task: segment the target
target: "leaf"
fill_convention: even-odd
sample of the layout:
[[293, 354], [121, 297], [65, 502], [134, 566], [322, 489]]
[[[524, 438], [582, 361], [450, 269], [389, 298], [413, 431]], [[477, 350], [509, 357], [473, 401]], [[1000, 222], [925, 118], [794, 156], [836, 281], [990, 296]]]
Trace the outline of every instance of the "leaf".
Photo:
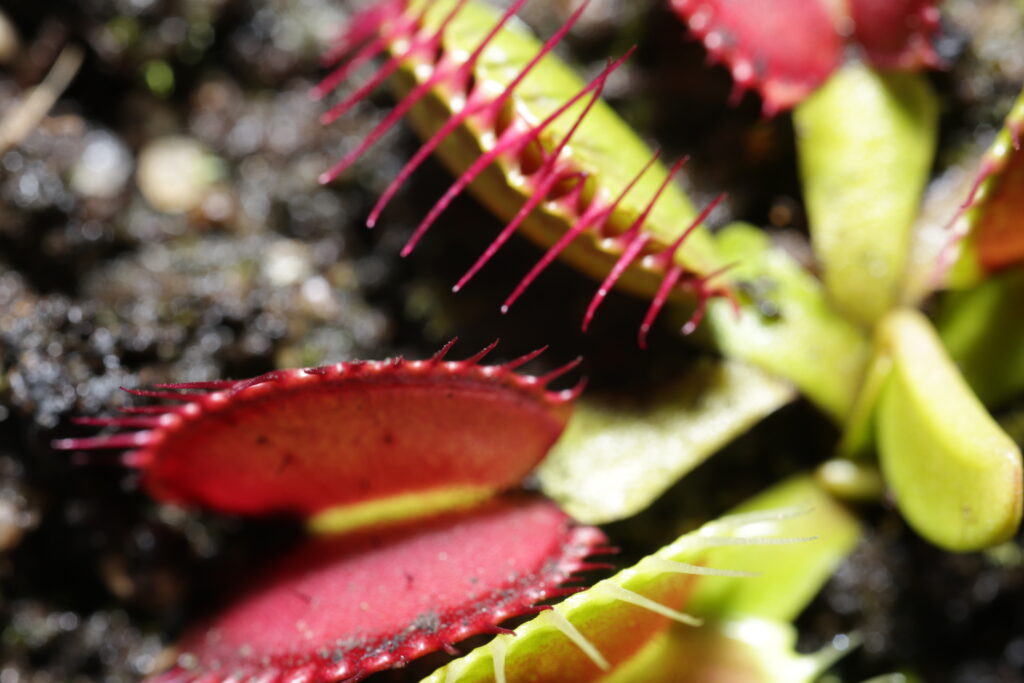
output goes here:
[[956, 369], [926, 317], [915, 311], [905, 310], [892, 313], [879, 326], [880, 352], [891, 356], [892, 372], [882, 392], [876, 420], [882, 470], [904, 517], [917, 532], [935, 544], [952, 551], [971, 551], [989, 547], [1012, 537], [1021, 520], [1022, 490], [1021, 451], [985, 410]]
[[[814, 658], [801, 658], [792, 652], [792, 633], [776, 620], [721, 619], [700, 627], [692, 616], [679, 612], [704, 583], [748, 581], [761, 591], [788, 595], [772, 607], [789, 613], [815, 591], [830, 573], [822, 568], [831, 567], [851, 547], [859, 533], [856, 521], [831, 502], [833, 512], [805, 507], [814, 485], [805, 477], [759, 496], [739, 513], [721, 518], [687, 534], [631, 567], [566, 600], [517, 628], [514, 636], [501, 636], [432, 674], [424, 683], [529, 682], [533, 683], [718, 680], [728, 672], [743, 681], [797, 681], [814, 679], [822, 663]], [[729, 601], [705, 599], [706, 617], [731, 614]], [[737, 552], [728, 555], [734, 566], [716, 566], [711, 559], [730, 546]], [[680, 662], [679, 653], [699, 649], [702, 657]], [[829, 541], [823, 543], [790, 533], [808, 531]], [[741, 593], [730, 587], [724, 594], [734, 599]], [[748, 570], [764, 570], [763, 576], [751, 576]], [[789, 507], [765, 509], [783, 503]]]
[[723, 446], [793, 398], [793, 391], [786, 385], [740, 362], [704, 360], [686, 375], [652, 397], [586, 397], [578, 401], [565, 433], [538, 470], [544, 492], [558, 501], [574, 518], [587, 523], [603, 523], [620, 519], [641, 511], [673, 484]]
[[816, 537], [813, 542], [796, 545], [780, 553], [761, 553], [751, 559], [751, 548], [742, 546], [716, 548], [707, 553], [703, 562], [712, 567], [744, 567], [756, 564], [761, 576], [759, 581], [729, 578], [700, 582], [687, 608], [697, 616], [727, 618], [761, 617], [785, 622], [792, 621], [810, 601], [860, 539], [862, 530], [855, 516], [843, 505], [832, 498], [809, 476], [801, 476], [789, 479], [734, 510], [733, 515], [792, 506], [806, 506], [811, 513], [771, 523], [769, 528], [750, 528], [752, 534], [774, 534], [796, 537]]
[[825, 287], [838, 308], [867, 328], [900, 302], [913, 224], [930, 170], [937, 137], [938, 106], [934, 92], [922, 75], [877, 72], [863, 65], [851, 64], [840, 70], [819, 90], [798, 107], [794, 113], [801, 173], [814, 247], [822, 264]]
[[741, 359], [792, 383], [837, 422], [842, 422], [851, 410], [870, 352], [868, 341], [862, 332], [832, 309], [819, 282], [785, 252], [772, 246], [767, 235], [753, 226], [737, 223], [726, 227], [718, 235], [718, 245], [725, 259], [736, 264], [732, 272], [741, 293], [741, 308], [739, 314], [730, 302], [711, 300], [708, 310], [708, 323], [703, 331], [707, 339], [729, 357]]
[[497, 623], [532, 610], [533, 605], [561, 593], [560, 585], [586, 566], [585, 558], [607, 539], [595, 528], [577, 526], [549, 500], [507, 496], [464, 511], [389, 527], [343, 535], [320, 535], [307, 540], [261, 574], [220, 613], [188, 629], [180, 642], [178, 665], [155, 679], [165, 683], [191, 681], [217, 683], [246, 680], [333, 681], [362, 678], [374, 672], [396, 666], [479, 633], [493, 632]]
[[977, 177], [958, 218], [952, 257], [955, 262], [949, 274], [949, 285], [953, 287], [966, 287], [978, 283], [986, 274], [1024, 262], [1024, 153], [1021, 149], [1021, 140], [1024, 135], [1024, 90], [1005, 119], [1003, 127], [981, 159]]
[[1019, 268], [991, 278], [972, 290], [950, 292], [943, 302], [937, 322], [940, 336], [949, 353], [974, 391], [986, 405], [997, 406], [1024, 392], [1024, 273], [1024, 269]]

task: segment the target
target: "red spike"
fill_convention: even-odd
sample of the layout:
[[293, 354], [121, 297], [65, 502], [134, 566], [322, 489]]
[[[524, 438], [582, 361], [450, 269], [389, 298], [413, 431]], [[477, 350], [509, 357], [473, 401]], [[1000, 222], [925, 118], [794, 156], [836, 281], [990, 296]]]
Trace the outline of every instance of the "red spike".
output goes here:
[[508, 635], [508, 634], [515, 635], [515, 631], [512, 629], [495, 625], [490, 626], [481, 627], [480, 632], [482, 633], [495, 634], [499, 635], [503, 634]]
[[597, 87], [635, 51], [635, 46], [620, 58], [608, 66], [594, 79], [573, 96], [538, 125], [525, 131], [519, 130], [514, 126], [505, 131], [493, 148], [482, 155], [463, 173], [438, 201], [417, 227], [401, 252], [402, 257], [408, 256], [429, 228], [453, 200], [485, 169], [504, 152], [515, 149], [520, 149], [539, 136], [548, 125], [582, 98]]
[[457, 336], [450, 340], [437, 352], [432, 356], [429, 362], [432, 364], [436, 364], [442, 361], [458, 340]]
[[579, 564], [576, 568], [575, 571], [579, 572], [601, 570], [612, 570], [616, 569], [616, 565], [612, 563], [598, 562], [587, 562]]
[[691, 316], [681, 329], [681, 334], [687, 336], [693, 333], [699, 326], [703, 319], [706, 309], [706, 304], [708, 297], [701, 289], [696, 308]]
[[664, 265], [671, 263], [676, 252], [685, 240], [714, 210], [726, 197], [727, 193], [722, 193], [717, 196], [693, 219], [689, 225], [671, 245], [659, 257]]
[[641, 214], [635, 220], [631, 226], [623, 235], [628, 241], [626, 248], [601, 285], [591, 301], [584, 318], [582, 329], [586, 331], [597, 309], [606, 297], [608, 293], [624, 272], [640, 253], [650, 239], [647, 234], [641, 232], [641, 228], [661, 195], [684, 164], [689, 160], [689, 156], [684, 156], [673, 165], [663, 181]]
[[502, 231], [470, 269], [453, 287], [453, 292], [458, 292], [493, 256], [504, 244], [532, 211], [546, 199], [555, 185], [561, 182], [576, 178], [581, 188], [585, 176], [581, 173], [567, 175], [559, 171], [557, 167], [561, 155], [585, 118], [599, 99], [606, 81], [607, 73], [601, 79], [583, 110], [557, 146], [548, 156], [540, 173], [540, 183], [512, 220]]
[[621, 549], [617, 547], [613, 546], [598, 546], [590, 549], [590, 556], [599, 555], [605, 555], [612, 554], [616, 555], [620, 553]]
[[[427, 11], [430, 7], [430, 3], [425, 3], [414, 19], [407, 25], [401, 24], [395, 28], [393, 34], [378, 38], [384, 48], [404, 33], [409, 37], [409, 44], [405, 50], [399, 54], [393, 55], [382, 65], [369, 81], [358, 88], [341, 102], [332, 107], [320, 117], [321, 123], [326, 125], [334, 121], [371, 93], [401, 65], [402, 61], [409, 58], [419, 51], [431, 53], [436, 49], [448, 24], [465, 2], [462, 0], [445, 18], [438, 30], [425, 39], [416, 35], [416, 31]], [[326, 94], [349, 74], [342, 71], [347, 67], [343, 67], [329, 76], [316, 88], [323, 89], [328, 81], [332, 81], [330, 89], [324, 89], [321, 96]], [[353, 61], [361, 58], [362, 54], [354, 56]], [[370, 55], [364, 62], [375, 55]]]
[[469, 365], [476, 365], [495, 348], [499, 343], [500, 339], [497, 339], [473, 355], [460, 362]]
[[449, 642], [445, 642], [441, 644], [442, 649], [450, 656], [457, 656], [462, 653]]
[[560, 367], [543, 375], [537, 376], [536, 379], [539, 384], [546, 385], [561, 376], [571, 371], [581, 364], [583, 358], [580, 356]]
[[159, 426], [161, 419], [160, 417], [76, 417], [71, 420], [75, 425], [105, 427], [111, 426], [129, 428], [142, 428], [146, 429]]
[[569, 586], [555, 589], [550, 591], [548, 597], [565, 597], [570, 596], [585, 590], [589, 587], [586, 586]]
[[545, 345], [520, 357], [504, 363], [501, 367], [506, 370], [510, 371], [518, 368], [534, 359], [546, 351], [550, 346]]
[[358, 45], [363, 43], [377, 33], [384, 22], [390, 19], [403, 16], [405, 8], [407, 4], [406, 0], [386, 0], [375, 4], [353, 16], [346, 24], [344, 32], [335, 40], [336, 44], [321, 58], [321, 62], [324, 67], [329, 67], [338, 61]]
[[51, 445], [55, 450], [86, 450], [109, 449], [120, 449], [144, 446], [150, 442], [153, 434], [149, 431], [136, 431], [138, 432], [123, 433], [97, 437], [71, 438], [54, 440]]
[[565, 176], [555, 172], [551, 172], [541, 180], [539, 185], [519, 210], [513, 220], [509, 222], [470, 268], [452, 288], [453, 292], [458, 293], [507, 241], [534, 209], [546, 200], [553, 187], [558, 183], [573, 177], [579, 178], [582, 174], [574, 174], [570, 176]]
[[516, 76], [502, 93], [492, 100], [483, 102], [475, 106], [469, 102], [458, 112], [448, 118], [439, 130], [424, 143], [398, 173], [375, 204], [367, 220], [367, 226], [373, 228], [376, 224], [380, 215], [396, 193], [412, 174], [429, 156], [443, 140], [469, 117], [485, 110], [497, 113], [511, 96], [515, 89], [540, 61], [546, 55], [565, 37], [591, 0], [584, 0], [557, 32], [547, 40], [538, 52]]
[[[320, 176], [320, 183], [329, 182], [342, 173], [358, 158], [405, 115], [412, 106], [426, 95], [439, 83], [446, 79], [464, 78], [488, 44], [526, 0], [516, 0], [502, 16], [498, 23], [488, 32], [483, 40], [465, 61], [449, 72], [442, 66], [443, 62], [437, 65], [430, 77], [407, 94], [374, 130], [353, 150], [331, 169]], [[458, 0], [456, 5], [445, 19], [435, 35], [439, 41], [447, 25], [455, 16], [467, 0]], [[327, 114], [327, 124], [339, 115], [334, 107]]]
[[160, 391], [144, 389], [136, 389], [120, 387], [121, 390], [132, 395], [136, 396], [154, 398], [165, 400], [173, 400], [187, 402], [193, 402], [206, 394], [195, 394], [180, 393], [169, 391]]
[[534, 605], [523, 610], [523, 615], [535, 615], [540, 613], [546, 611], [553, 609], [553, 605]]
[[604, 300], [615, 283], [643, 250], [650, 238], [646, 233], [637, 233], [627, 245], [623, 252], [598, 289], [588, 306], [582, 325], [582, 330], [586, 333], [597, 309]]
[[180, 412], [186, 406], [176, 405], [172, 406], [162, 405], [154, 405], [152, 406], [130, 406], [118, 407], [115, 409], [119, 412], [130, 415], [155, 415], [172, 414]]
[[322, 79], [310, 92], [311, 99], [320, 100], [342, 83], [355, 71], [385, 50], [389, 42], [394, 39], [396, 35], [378, 36], [362, 48], [347, 62]]
[[[600, 207], [596, 202], [592, 202], [589, 208], [544, 254], [541, 258], [520, 281], [503, 303], [500, 310], [504, 315], [508, 312], [511, 306], [525, 291], [540, 274], [574, 239], [588, 228], [604, 219], [611, 211], [611, 207]], [[574, 191], [577, 199], [582, 189], [586, 179], [582, 179]]]
[[641, 349], [647, 349], [647, 336], [655, 319], [663, 307], [671, 291], [675, 286], [683, 272], [683, 268], [677, 265], [670, 268], [665, 275], [659, 288], [649, 307], [638, 333], [638, 344]]
[[[716, 292], [709, 288], [708, 283], [714, 278], [725, 273], [735, 267], [736, 263], [730, 263], [706, 275], [696, 286], [698, 294], [698, 300], [696, 308], [690, 318], [680, 330], [683, 335], [692, 334], [700, 324], [706, 311], [707, 300]], [[717, 292], [724, 294], [732, 301], [735, 314], [739, 316], [741, 312], [740, 304], [732, 293], [728, 289]]]
[[610, 215], [639, 180], [661, 155], [659, 149], [635, 176], [608, 207], [599, 207], [597, 202], [592, 203], [590, 208], [584, 214], [561, 238], [552, 245], [542, 257], [518, 284], [502, 305], [501, 309], [502, 313], [507, 313], [513, 303], [517, 300], [548, 265], [580, 234], [591, 226], [605, 220]]
[[558, 398], [567, 402], [573, 402], [581, 396], [587, 385], [587, 378], [583, 377], [573, 388], [561, 391]]

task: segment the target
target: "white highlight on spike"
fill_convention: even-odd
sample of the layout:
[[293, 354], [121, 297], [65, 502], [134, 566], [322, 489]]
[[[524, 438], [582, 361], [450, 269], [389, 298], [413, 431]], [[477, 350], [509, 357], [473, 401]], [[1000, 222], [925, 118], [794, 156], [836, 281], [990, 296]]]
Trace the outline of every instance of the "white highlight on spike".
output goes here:
[[619, 601], [628, 603], [648, 610], [690, 626], [700, 626], [704, 623], [702, 619], [680, 612], [623, 587], [611, 581], [605, 581], [594, 586]]
[[544, 617], [578, 647], [602, 670], [610, 669], [610, 664], [590, 641], [570, 622], [556, 608], [543, 612]]
[[755, 572], [739, 570], [722, 569], [691, 564], [668, 559], [656, 556], [650, 556], [641, 562], [646, 567], [664, 573], [672, 573], [722, 577], [743, 578], [755, 577], [759, 576], [761, 572]]
[[499, 635], [490, 644], [495, 682], [497, 683], [506, 683], [505, 668], [505, 663], [507, 651], [507, 639], [511, 636]]

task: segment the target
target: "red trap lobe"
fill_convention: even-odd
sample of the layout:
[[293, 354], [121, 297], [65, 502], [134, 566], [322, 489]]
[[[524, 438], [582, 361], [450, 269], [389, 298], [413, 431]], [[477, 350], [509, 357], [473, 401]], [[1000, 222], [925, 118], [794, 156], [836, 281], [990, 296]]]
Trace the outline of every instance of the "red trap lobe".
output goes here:
[[61, 449], [134, 448], [125, 461], [142, 469], [144, 486], [155, 498], [201, 505], [225, 512], [260, 514], [280, 512], [309, 516], [329, 509], [342, 515], [357, 510], [354, 526], [473, 503], [517, 484], [543, 457], [563, 430], [579, 388], [555, 393], [545, 387], [559, 372], [533, 378], [513, 371], [536, 354], [500, 365], [479, 365], [481, 354], [462, 361], [443, 361], [444, 349], [432, 359], [420, 361], [392, 360], [341, 363], [320, 368], [276, 371], [251, 380], [175, 385], [135, 393], [178, 402], [158, 412], [85, 421], [140, 430], [55, 442]]
[[558, 588], [575, 573], [588, 567], [584, 559], [604, 543], [603, 533], [592, 527], [576, 527], [552, 502], [515, 497], [496, 500], [474, 510], [376, 532], [314, 538], [265, 574], [221, 614], [187, 632], [180, 645], [179, 666], [156, 678], [157, 683], [196, 681], [258, 680], [262, 682], [318, 683], [359, 680], [373, 672], [396, 666], [476, 634], [498, 631], [497, 624], [510, 617], [536, 610], [534, 604], [572, 589]]
[[672, 0], [672, 6], [713, 58], [728, 65], [735, 83], [734, 100], [748, 89], [756, 89], [764, 99], [763, 112], [768, 116], [795, 106], [825, 81], [841, 63], [847, 39], [857, 44], [870, 64], [879, 69], [913, 70], [940, 66], [941, 62], [930, 43], [939, 28], [939, 11], [934, 0], [851, 0], [836, 2], [832, 0]]

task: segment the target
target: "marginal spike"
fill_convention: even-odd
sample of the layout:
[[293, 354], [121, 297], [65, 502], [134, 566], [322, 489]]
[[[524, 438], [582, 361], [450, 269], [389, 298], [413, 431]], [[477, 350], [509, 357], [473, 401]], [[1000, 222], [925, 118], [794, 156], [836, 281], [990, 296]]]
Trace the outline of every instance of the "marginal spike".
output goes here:
[[490, 644], [494, 676], [496, 683], [506, 683], [505, 666], [507, 651], [507, 643], [506, 639], [502, 637], [497, 637]]
[[492, 625], [488, 626], [482, 627], [479, 630], [480, 633], [487, 633], [499, 635], [515, 635], [515, 631], [509, 628], [496, 625]]
[[574, 401], [582, 395], [587, 385], [587, 378], [583, 377], [574, 387], [561, 391], [558, 396], [559, 400], [567, 402], [571, 402]]
[[[369, 80], [340, 102], [334, 105], [320, 116], [320, 122], [325, 125], [332, 123], [346, 113], [356, 104], [364, 99], [376, 89], [401, 66], [402, 62], [408, 59], [415, 53], [419, 51], [428, 51], [439, 43], [445, 30], [449, 24], [455, 17], [467, 0], [460, 0], [444, 19], [440, 27], [426, 39], [412, 39], [404, 51], [389, 58]], [[428, 2], [421, 11], [420, 16], [430, 7]], [[376, 133], [380, 127], [379, 125], [371, 134]]]
[[813, 512], [814, 507], [808, 504], [781, 507], [769, 510], [759, 510], [750, 512], [729, 514], [703, 526], [702, 531], [708, 534], [713, 534], [723, 530], [733, 530], [754, 524], [758, 524], [766, 522], [778, 522], [805, 516]]
[[492, 257], [505, 243], [534, 209], [547, 199], [549, 193], [556, 183], [565, 179], [553, 172], [544, 177], [514, 217], [502, 230], [463, 276], [452, 287], [453, 294], [459, 292]]
[[616, 565], [611, 563], [597, 562], [585, 562], [578, 565], [575, 569], [575, 571], [582, 572], [600, 570], [611, 570], [616, 568]]
[[181, 393], [170, 391], [163, 391], [120, 387], [121, 390], [132, 395], [136, 396], [154, 398], [165, 400], [171, 400], [187, 402], [194, 402], [205, 394], [194, 394]]
[[149, 417], [80, 417], [72, 418], [72, 423], [84, 426], [108, 427], [139, 428], [147, 429], [159, 426], [162, 417]]
[[378, 32], [380, 27], [386, 21], [395, 17], [403, 16], [402, 10], [407, 6], [407, 0], [383, 0], [354, 15], [345, 25], [345, 29], [334, 41], [335, 45], [326, 52], [321, 59], [321, 64], [325, 67], [331, 66], [350, 52], [357, 46], [368, 40]]
[[564, 175], [556, 171], [550, 171], [540, 182], [538, 186], [519, 210], [513, 220], [508, 223], [477, 260], [452, 288], [453, 292], [458, 293], [507, 241], [534, 209], [547, 200], [549, 194], [556, 184], [573, 178], [581, 179], [583, 175], [579, 173]]
[[403, 257], [408, 256], [426, 232], [448, 206], [475, 178], [495, 161], [502, 153], [521, 149], [538, 137], [551, 123], [593, 90], [603, 84], [609, 75], [635, 52], [635, 47], [627, 51], [623, 56], [611, 63], [596, 77], [559, 107], [538, 125], [524, 131], [511, 125], [499, 138], [494, 147], [477, 158], [435, 204], [414, 231], [412, 235], [400, 252]]
[[610, 669], [610, 664], [591, 642], [570, 622], [555, 608], [545, 613], [549, 622], [578, 647], [602, 670]]
[[129, 415], [153, 415], [172, 414], [181, 412], [186, 407], [181, 405], [154, 405], [150, 406], [124, 406], [115, 408], [117, 411]]
[[679, 547], [689, 549], [705, 549], [721, 547], [767, 545], [785, 545], [809, 542], [817, 540], [817, 536], [801, 537], [728, 537], [695, 536], [684, 538]]
[[[425, 96], [438, 84], [447, 78], [464, 78], [473, 67], [479, 56], [494, 37], [522, 6], [527, 0], [515, 0], [467, 59], [449, 72], [440, 65], [436, 66], [430, 77], [407, 94], [373, 131], [353, 150], [330, 170], [321, 175], [320, 182], [330, 182], [346, 169], [405, 115], [412, 106]], [[437, 34], [439, 40], [448, 23], [452, 20], [467, 0], [458, 0], [457, 4], [445, 19]], [[333, 108], [328, 114], [334, 113]]]
[[695, 217], [687, 227], [671, 245], [656, 257], [662, 265], [666, 266], [672, 262], [675, 254], [684, 242], [694, 230], [704, 222], [708, 217], [721, 203], [726, 197], [728, 193], [721, 193], [705, 206], [703, 210]]
[[642, 349], [647, 349], [647, 338], [654, 321], [664, 306], [672, 290], [676, 285], [685, 270], [681, 266], [675, 265], [666, 272], [658, 289], [649, 306], [638, 332], [638, 346]]
[[321, 80], [310, 92], [311, 99], [320, 100], [348, 78], [352, 73], [384, 51], [389, 43], [397, 37], [397, 33], [379, 36], [362, 47], [352, 58]]
[[759, 576], [760, 572], [755, 572], [714, 568], [677, 561], [653, 555], [643, 559], [644, 566], [661, 572], [706, 576], [741, 578], [750, 578]]
[[538, 52], [516, 76], [502, 93], [493, 99], [476, 104], [469, 102], [459, 111], [447, 119], [440, 129], [426, 141], [403, 167], [382, 194], [367, 218], [367, 226], [371, 228], [375, 226], [382, 212], [400, 188], [412, 174], [455, 129], [471, 116], [486, 110], [496, 114], [510, 97], [521, 82], [535, 67], [567, 34], [589, 4], [590, 0], [584, 0], [557, 32], [547, 40]]
[[152, 431], [139, 431], [137, 432], [123, 433], [104, 436], [93, 437], [60, 439], [52, 442], [52, 447], [57, 450], [81, 450], [133, 448], [147, 445], [152, 438]]
[[[592, 226], [604, 219], [610, 212], [611, 208], [598, 206], [596, 202], [592, 202], [583, 216], [558, 239], [545, 253], [542, 257], [520, 281], [502, 304], [500, 309], [503, 314], [508, 313], [512, 304], [517, 300], [540, 274], [576, 237]], [[573, 191], [576, 199], [581, 194], [585, 181], [585, 177]]]
[[548, 591], [547, 597], [551, 598], [554, 597], [567, 597], [578, 593], [587, 590], [587, 586], [564, 586], [562, 587]]
[[562, 366], [543, 375], [536, 377], [536, 381], [541, 385], [546, 385], [561, 376], [569, 372], [574, 369], [582, 363], [583, 358], [580, 356]]
[[430, 358], [430, 364], [436, 364], [441, 362], [446, 356], [456, 343], [458, 339], [457, 335], [450, 340], [438, 351]]
[[645, 233], [635, 232], [617, 261], [597, 290], [588, 307], [583, 319], [582, 330], [586, 332], [598, 308], [618, 280], [646, 246], [651, 238]]
[[617, 600], [643, 608], [687, 625], [696, 627], [703, 625], [703, 620], [668, 607], [636, 592], [628, 589], [612, 581], [602, 581], [595, 587], [608, 594]]
[[688, 155], [678, 160], [671, 168], [657, 190], [651, 198], [643, 211], [635, 220], [631, 226], [621, 237], [626, 240], [627, 245], [619, 259], [608, 274], [591, 301], [584, 318], [582, 329], [586, 331], [597, 309], [604, 300], [611, 289], [625, 271], [639, 255], [650, 239], [648, 235], [640, 230], [654, 206], [670, 183], [682, 167], [689, 159]]
[[500, 339], [495, 339], [495, 340], [475, 354], [459, 362], [468, 365], [476, 365], [487, 355], [496, 348], [500, 341]]
[[536, 358], [548, 349], [549, 345], [545, 345], [537, 349], [505, 363], [501, 366], [506, 370], [514, 370], [531, 361]]

